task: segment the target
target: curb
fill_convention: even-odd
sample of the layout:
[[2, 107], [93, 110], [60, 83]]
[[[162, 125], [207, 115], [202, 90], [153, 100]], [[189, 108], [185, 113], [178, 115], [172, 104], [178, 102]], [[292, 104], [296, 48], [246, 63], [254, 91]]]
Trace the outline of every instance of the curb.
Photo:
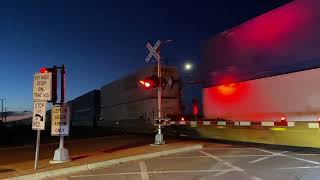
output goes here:
[[10, 178], [7, 178], [7, 180], [21, 180], [32, 179], [34, 180], [39, 179], [54, 178], [60, 176], [64, 176], [75, 173], [102, 168], [121, 163], [132, 161], [145, 159], [157, 157], [167, 155], [184, 152], [196, 150], [204, 148], [203, 147], [203, 145], [193, 145], [187, 147], [179, 148], [157, 152], [139, 155], [127, 157], [116, 159], [99, 162], [82, 165], [59, 169], [48, 171], [41, 172], [32, 174], [19, 176]]

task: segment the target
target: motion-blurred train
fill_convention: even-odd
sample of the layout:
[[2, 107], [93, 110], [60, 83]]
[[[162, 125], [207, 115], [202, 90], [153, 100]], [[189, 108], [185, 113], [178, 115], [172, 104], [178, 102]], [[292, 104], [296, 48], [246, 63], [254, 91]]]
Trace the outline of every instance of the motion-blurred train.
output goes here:
[[[320, 73], [320, 0], [294, 0], [278, 8], [272, 10], [231, 29], [224, 31], [208, 41], [204, 49], [201, 73], [201, 81], [205, 83], [202, 93], [203, 118], [197, 120], [204, 121], [223, 120], [237, 122], [274, 122], [283, 120], [292, 121], [318, 122], [320, 118], [320, 85], [319, 81]], [[72, 101], [72, 123], [89, 123], [100, 126], [120, 127], [124, 129], [134, 129], [138, 131], [153, 129], [152, 120], [157, 106], [155, 90], [146, 91], [138, 86], [138, 80], [156, 72], [155, 67], [149, 67], [102, 87], [100, 91], [93, 91]], [[181, 107], [180, 84], [175, 84], [172, 89], [165, 89], [163, 96], [163, 105], [167, 115], [176, 115], [181, 114]], [[223, 136], [207, 135], [221, 130], [214, 130], [205, 132], [199, 128], [194, 130], [202, 136], [213, 138], [223, 138]], [[176, 68], [165, 68], [163, 73], [178, 79]], [[254, 141], [259, 142], [270, 137], [269, 131], [266, 135]], [[250, 131], [245, 131], [237, 137], [245, 136]], [[100, 96], [93, 101], [88, 97]], [[308, 125], [306, 127], [318, 127], [319, 125]], [[232, 130], [224, 132], [226, 136]]]
[[[157, 88], [146, 90], [139, 85], [139, 80], [152, 75], [157, 74], [157, 66], [149, 66], [118, 80], [104, 86], [99, 90], [93, 90], [69, 102], [71, 109], [71, 121], [73, 126], [78, 126], [109, 127], [114, 129], [118, 129], [122, 131], [133, 132], [152, 132], [154, 129], [154, 122], [153, 120], [157, 114]], [[172, 117], [181, 113], [181, 101], [179, 77], [176, 68], [172, 67], [162, 67], [162, 77], [167, 78], [173, 78], [176, 83], [173, 83], [172, 86], [163, 88], [162, 93], [162, 113], [164, 117]]]

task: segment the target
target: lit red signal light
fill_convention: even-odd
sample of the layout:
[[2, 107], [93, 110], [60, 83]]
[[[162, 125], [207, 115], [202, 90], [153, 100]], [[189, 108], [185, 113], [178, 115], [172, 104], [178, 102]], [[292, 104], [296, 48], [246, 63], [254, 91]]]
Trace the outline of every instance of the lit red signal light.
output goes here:
[[142, 86], [146, 88], [150, 88], [151, 87], [151, 83], [147, 81], [140, 80], [139, 82]]
[[48, 71], [48, 69], [44, 67], [43, 67], [40, 69], [40, 73], [47, 73]]
[[149, 82], [145, 82], [144, 86], [145, 84], [145, 87], [149, 88], [151, 85]]
[[150, 76], [142, 80], [139, 80], [139, 84], [143, 86], [145, 89], [149, 89], [158, 87], [159, 83], [158, 77], [154, 75], [152, 76]]
[[279, 119], [282, 121], [286, 121], [286, 117], [283, 116]]

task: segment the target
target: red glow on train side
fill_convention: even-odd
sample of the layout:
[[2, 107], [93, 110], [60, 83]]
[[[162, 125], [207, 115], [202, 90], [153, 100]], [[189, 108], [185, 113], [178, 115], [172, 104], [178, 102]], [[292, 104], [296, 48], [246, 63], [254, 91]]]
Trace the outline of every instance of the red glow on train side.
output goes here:
[[232, 83], [232, 84], [225, 85], [221, 85], [217, 87], [218, 91], [222, 94], [226, 96], [228, 96], [234, 94], [236, 91], [236, 84]]

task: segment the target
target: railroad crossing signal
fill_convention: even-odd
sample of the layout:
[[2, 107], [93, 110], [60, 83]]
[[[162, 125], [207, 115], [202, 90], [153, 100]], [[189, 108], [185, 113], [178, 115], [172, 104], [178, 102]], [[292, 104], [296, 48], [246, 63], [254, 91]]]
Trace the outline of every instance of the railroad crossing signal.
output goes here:
[[153, 48], [152, 45], [149, 43], [148, 42], [146, 46], [149, 51], [150, 51], [148, 55], [145, 60], [148, 64], [153, 56], [157, 61], [160, 61], [160, 56], [157, 51], [161, 44], [161, 42], [159, 39], [154, 46]]
[[152, 76], [147, 77], [144, 79], [139, 81], [140, 85], [141, 85], [146, 89], [157, 88], [159, 85], [159, 79], [156, 75], [152, 75]]

